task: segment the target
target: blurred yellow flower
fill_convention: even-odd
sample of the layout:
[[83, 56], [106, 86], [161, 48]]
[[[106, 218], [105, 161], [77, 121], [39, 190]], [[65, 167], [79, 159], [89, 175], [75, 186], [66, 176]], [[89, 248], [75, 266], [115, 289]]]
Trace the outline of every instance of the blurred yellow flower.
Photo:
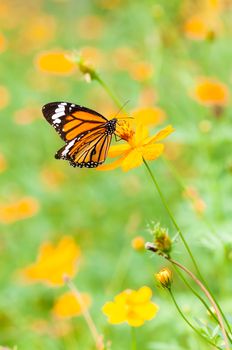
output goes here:
[[147, 126], [151, 126], [160, 124], [161, 123], [166, 119], [166, 116], [165, 111], [158, 107], [150, 107], [148, 108], [141, 108], [137, 109], [131, 113], [132, 118], [134, 118], [136, 124], [142, 124]]
[[156, 281], [157, 280], [160, 284], [163, 288], [165, 288], [170, 289], [172, 282], [172, 271], [167, 268], [162, 268], [159, 273], [155, 274]]
[[204, 40], [207, 38], [210, 31], [210, 29], [206, 21], [202, 17], [198, 15], [195, 15], [191, 17], [185, 22], [184, 29], [185, 35], [191, 39], [196, 40]]
[[133, 249], [137, 251], [141, 251], [145, 250], [145, 241], [143, 237], [139, 236], [138, 236], [134, 238], [131, 243]]
[[206, 106], [223, 106], [227, 105], [229, 97], [229, 91], [226, 85], [215, 79], [209, 78], [200, 78], [198, 82], [196, 84], [194, 89], [193, 96], [197, 101], [198, 102]]
[[6, 87], [2, 85], [0, 85], [0, 109], [3, 109], [9, 105], [10, 99], [10, 93], [7, 87]]
[[196, 188], [189, 186], [188, 188], [187, 186], [183, 194], [189, 199], [191, 200], [193, 208], [196, 212], [197, 214], [202, 215], [203, 215], [206, 209], [206, 205], [205, 201], [201, 198]]
[[9, 204], [1, 204], [0, 207], [0, 222], [7, 224], [20, 220], [30, 217], [34, 215], [38, 212], [39, 208], [39, 204], [36, 198], [30, 197], [24, 197], [20, 199]]
[[67, 52], [61, 51], [53, 51], [49, 52], [44, 52], [38, 55], [36, 59], [36, 64], [39, 70], [43, 71], [44, 72], [62, 75], [65, 75], [73, 73], [76, 67], [76, 64], [67, 58]]
[[138, 124], [136, 130], [132, 129], [129, 122], [125, 121], [121, 121], [117, 127], [116, 133], [117, 133], [119, 137], [127, 142], [126, 144], [116, 145], [111, 146], [108, 154], [109, 158], [120, 157], [112, 163], [103, 165], [98, 168], [98, 170], [111, 170], [121, 166], [124, 172], [134, 168], [142, 165], [143, 159], [148, 160], [153, 160], [157, 158], [162, 154], [164, 149], [164, 145], [158, 142], [165, 138], [174, 131], [173, 127], [170, 125], [163, 129], [153, 136], [149, 137], [148, 130], [144, 125]]
[[143, 325], [145, 321], [150, 320], [155, 317], [158, 310], [158, 306], [155, 303], [151, 302], [152, 292], [150, 288], [146, 286], [142, 286], [138, 291], [128, 289], [119, 294], [115, 297], [113, 302], [108, 302], [103, 306], [102, 310], [104, 314], [108, 317], [108, 322], [112, 324], [118, 324], [126, 322], [133, 327], [138, 327]]
[[153, 66], [151, 63], [142, 61], [141, 62], [137, 62], [131, 65], [129, 69], [129, 72], [133, 79], [137, 80], [138, 81], [145, 81], [149, 79], [153, 76], [154, 70]]
[[55, 34], [56, 26], [56, 22], [55, 17], [46, 14], [38, 15], [38, 14], [34, 16], [28, 21], [27, 20], [27, 25], [25, 31], [22, 36], [23, 36], [24, 43], [26, 42], [29, 47], [39, 47], [42, 43], [43, 45], [54, 38]]
[[60, 286], [64, 284], [64, 277], [67, 276], [70, 278], [74, 277], [77, 271], [77, 264], [81, 254], [80, 249], [72, 237], [68, 236], [64, 236], [58, 243], [56, 246], [49, 242], [43, 244], [40, 248], [38, 257], [35, 263], [23, 269], [22, 273], [25, 278], [30, 282], [41, 282], [46, 283], [53, 286]]
[[42, 169], [40, 174], [41, 180], [45, 188], [51, 190], [56, 190], [59, 186], [65, 179], [65, 174], [60, 169], [56, 168], [52, 165], [48, 165]]
[[53, 311], [54, 315], [59, 318], [67, 318], [82, 315], [83, 310], [83, 306], [84, 306], [84, 310], [88, 309], [90, 307], [91, 303], [91, 298], [88, 294], [84, 293], [78, 295], [80, 296], [82, 301], [82, 305], [79, 303], [75, 295], [71, 292], [68, 292], [59, 297], [54, 306]]
[[35, 333], [41, 337], [42, 336], [48, 336], [54, 338], [62, 338], [68, 335], [74, 331], [74, 326], [69, 322], [68, 322], [64, 319], [57, 319], [57, 318], [53, 320], [47, 319], [46, 320], [41, 318], [42, 319], [36, 319], [30, 320], [29, 330]]
[[86, 15], [88, 16], [84, 16], [77, 21], [77, 33], [78, 37], [88, 40], [93, 40], [101, 37], [103, 33], [104, 28], [104, 24], [103, 17], [102, 17], [95, 15]]
[[1, 32], [0, 35], [0, 53], [5, 51], [7, 46], [5, 37], [4, 36]]
[[5, 158], [3, 154], [1, 152], [0, 154], [0, 173], [4, 171], [5, 171], [5, 170], [7, 167], [7, 163]]
[[31, 107], [25, 107], [16, 111], [14, 114], [14, 120], [16, 124], [24, 125], [32, 123], [35, 120], [40, 118], [41, 117], [39, 108], [30, 106]]

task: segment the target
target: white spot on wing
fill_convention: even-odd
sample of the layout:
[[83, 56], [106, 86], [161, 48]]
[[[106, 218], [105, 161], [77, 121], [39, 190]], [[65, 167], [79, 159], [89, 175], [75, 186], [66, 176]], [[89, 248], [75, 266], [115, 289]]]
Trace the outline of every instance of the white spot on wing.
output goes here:
[[55, 113], [64, 112], [65, 109], [64, 106], [60, 106], [62, 107], [58, 106], [58, 108], [55, 109]]
[[62, 156], [66, 156], [70, 149], [74, 144], [76, 140], [76, 138], [74, 139], [68, 143], [63, 152], [62, 151]]
[[61, 119], [56, 118], [53, 122], [55, 124], [60, 124], [61, 123]]
[[60, 117], [65, 115], [65, 113], [64, 112], [61, 112], [53, 114], [52, 118], [53, 120]]

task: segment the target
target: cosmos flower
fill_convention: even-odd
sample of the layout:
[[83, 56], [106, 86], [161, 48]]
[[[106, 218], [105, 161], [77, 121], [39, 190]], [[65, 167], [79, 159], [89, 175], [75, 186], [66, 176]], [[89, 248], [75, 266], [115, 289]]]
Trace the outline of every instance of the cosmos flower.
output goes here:
[[170, 125], [166, 127], [154, 135], [149, 137], [148, 133], [148, 129], [142, 124], [138, 124], [135, 130], [131, 127], [130, 122], [124, 121], [120, 121], [119, 125], [116, 132], [119, 137], [127, 142], [126, 144], [116, 145], [111, 146], [108, 156], [111, 158], [119, 157], [114, 162], [100, 166], [98, 169], [101, 170], [111, 170], [121, 166], [124, 171], [126, 171], [139, 166], [143, 163], [143, 159], [148, 160], [153, 160], [158, 158], [162, 154], [164, 149], [164, 145], [160, 141], [167, 137], [171, 133], [175, 130]]
[[206, 78], [200, 78], [196, 84], [194, 89], [193, 96], [197, 102], [198, 102], [203, 105], [208, 106], [213, 106], [211, 107], [218, 106], [222, 107], [226, 105], [227, 105], [229, 97], [229, 92], [227, 86], [216, 79], [208, 78], [204, 77]]
[[128, 289], [119, 294], [115, 297], [113, 302], [108, 302], [103, 306], [102, 310], [104, 314], [108, 317], [108, 322], [112, 324], [118, 324], [126, 322], [133, 327], [138, 327], [143, 325], [145, 321], [150, 320], [155, 317], [158, 310], [158, 306], [155, 303], [151, 302], [152, 292], [150, 288], [146, 286], [142, 286], [138, 291]]
[[73, 73], [76, 68], [76, 64], [67, 58], [67, 53], [63, 51], [59, 50], [61, 51], [56, 51], [46, 52], [40, 53], [36, 60], [36, 64], [39, 70], [48, 73], [56, 74], [61, 75], [67, 75]]
[[81, 254], [80, 249], [72, 237], [68, 236], [65, 236], [58, 242], [56, 246], [49, 242], [42, 244], [39, 250], [39, 254], [36, 262], [26, 268], [21, 272], [28, 282], [42, 282], [54, 286], [60, 286], [64, 284], [64, 277], [67, 276], [70, 278], [74, 277], [77, 271], [77, 264]]
[[[33, 197], [23, 197], [11, 203], [5, 204], [0, 204], [0, 222], [4, 223], [5, 224], [9, 224], [17, 221], [20, 220], [28, 218], [34, 215], [38, 212], [39, 208], [39, 203], [37, 199]], [[5, 166], [4, 161], [4, 159], [2, 159], [3, 165], [2, 163], [3, 168]]]
[[59, 318], [68, 318], [82, 315], [83, 307], [86, 309], [91, 305], [91, 299], [89, 295], [85, 293], [80, 294], [80, 296], [82, 300], [82, 305], [79, 303], [75, 295], [71, 292], [66, 292], [66, 293], [60, 296], [56, 302], [54, 306], [53, 311], [54, 315]]

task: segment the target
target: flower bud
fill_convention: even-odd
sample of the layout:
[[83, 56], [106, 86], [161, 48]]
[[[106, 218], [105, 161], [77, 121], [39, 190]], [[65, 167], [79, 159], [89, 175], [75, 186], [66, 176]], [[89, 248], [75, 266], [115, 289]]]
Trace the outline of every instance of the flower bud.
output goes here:
[[154, 238], [154, 243], [157, 250], [166, 254], [168, 254], [171, 252], [172, 246], [172, 241], [170, 237], [169, 238], [168, 230], [164, 228], [161, 227], [159, 223], [157, 223], [151, 231]]
[[143, 237], [139, 236], [138, 236], [134, 238], [131, 243], [132, 247], [135, 251], [140, 251], [140, 252], [145, 250], [145, 241]]
[[97, 76], [95, 71], [93, 67], [85, 61], [81, 55], [82, 54], [75, 53], [71, 55], [69, 55], [70, 62], [71, 61], [76, 62], [79, 68], [79, 69], [84, 76], [86, 81], [89, 82], [90, 82], [95, 79], [96, 79]]
[[161, 287], [169, 289], [171, 288], [172, 280], [172, 271], [167, 268], [162, 268], [159, 273], [155, 274], [155, 277], [157, 281], [158, 281], [161, 286]]

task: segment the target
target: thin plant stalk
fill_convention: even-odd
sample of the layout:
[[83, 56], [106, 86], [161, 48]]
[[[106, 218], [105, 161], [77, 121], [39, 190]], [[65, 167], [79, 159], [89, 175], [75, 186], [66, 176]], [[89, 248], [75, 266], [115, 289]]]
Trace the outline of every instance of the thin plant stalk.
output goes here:
[[186, 240], [185, 240], [184, 236], [181, 231], [167, 203], [159, 186], [157, 181], [148, 164], [144, 158], [143, 161], [154, 184], [158, 192], [162, 202], [172, 222], [176, 229], [192, 261], [195, 267], [195, 268], [201, 278], [201, 273], [199, 268], [188, 245]]
[[109, 87], [101, 78], [98, 73], [97, 74], [95, 70], [94, 75], [94, 79], [99, 82], [99, 83], [110, 97], [111, 97], [114, 102], [119, 108], [119, 109], [123, 109], [123, 107], [119, 100], [113, 92]]
[[204, 293], [209, 300], [213, 307], [217, 316], [220, 326], [222, 333], [224, 339], [225, 345], [226, 350], [230, 350], [229, 344], [226, 332], [221, 314], [214, 300], [209, 292], [199, 279], [189, 270], [184, 266], [178, 262], [170, 258], [167, 258], [168, 261], [177, 266], [189, 275], [200, 288]]
[[170, 288], [168, 290], [171, 297], [176, 308], [181, 316], [188, 325], [203, 339], [211, 345], [215, 347], [220, 350], [222, 350], [222, 349], [205, 337], [204, 337], [198, 329], [193, 326], [185, 316], [179, 306], [175, 299], [175, 298]]
[[137, 345], [136, 336], [136, 332], [134, 327], [131, 327], [131, 350], [137, 350]]
[[[198, 274], [201, 279], [205, 282], [200, 270], [187, 243], [171, 211], [170, 210], [157, 182], [148, 164], [144, 158], [143, 161], [152, 179], [153, 183], [154, 183], [162, 201], [165, 208], [171, 220], [176, 228], [179, 235], [189, 255]], [[100, 77], [95, 71], [94, 73], [94, 79], [97, 80], [104, 89], [112, 99], [119, 108], [121, 109], [123, 108], [121, 103], [108, 86]], [[228, 328], [231, 332], [230, 326], [225, 316], [217, 302], [214, 297], [211, 296], [212, 299], [217, 308], [220, 310], [223, 317], [226, 323]]]
[[[201, 302], [205, 307], [211, 316], [219, 325], [220, 326], [218, 319], [212, 311], [206, 302], [201, 296], [198, 292], [195, 291], [185, 278], [179, 269], [176, 265], [173, 265], [174, 268], [176, 272], [185, 284], [191, 291]], [[226, 329], [226, 334], [231, 344], [232, 344], [232, 339]]]
[[[231, 334], [232, 334], [232, 331], [229, 323], [225, 315], [217, 301], [207, 283], [203, 277], [201, 273], [200, 275], [199, 275], [207, 288], [210, 292], [217, 306], [220, 311], [228, 329]], [[182, 189], [185, 190], [186, 187], [185, 186], [183, 182], [176, 169], [170, 163], [166, 158], [162, 158], [164, 159], [166, 164], [168, 165], [172, 172], [175, 177], [176, 180], [179, 184]], [[209, 221], [204, 217], [204, 221], [207, 226], [211, 231], [219, 240], [221, 242], [220, 238], [215, 230]]]
[[[157, 181], [148, 164], [144, 158], [143, 161], [146, 167], [159, 194], [163, 204], [172, 222], [176, 228], [181, 239], [191, 259], [200, 278], [204, 283], [208, 290], [210, 290], [210, 289], [203, 276], [189, 247], [186, 240], [185, 240], [184, 236], [179, 227], [170, 209], [169, 208], [167, 203], [159, 186]], [[213, 295], [214, 294], [210, 291], [212, 298], [220, 311], [221, 314], [225, 322], [230, 333], [232, 333], [229, 323], [221, 308], [216, 299]]]
[[81, 295], [76, 287], [71, 280], [67, 277], [64, 278], [66, 284], [70, 290], [76, 298], [80, 306], [82, 314], [87, 324], [94, 341], [96, 346], [96, 349], [100, 350], [104, 350], [104, 346], [102, 337], [98, 332], [94, 322], [89, 312], [85, 306], [82, 298]]

